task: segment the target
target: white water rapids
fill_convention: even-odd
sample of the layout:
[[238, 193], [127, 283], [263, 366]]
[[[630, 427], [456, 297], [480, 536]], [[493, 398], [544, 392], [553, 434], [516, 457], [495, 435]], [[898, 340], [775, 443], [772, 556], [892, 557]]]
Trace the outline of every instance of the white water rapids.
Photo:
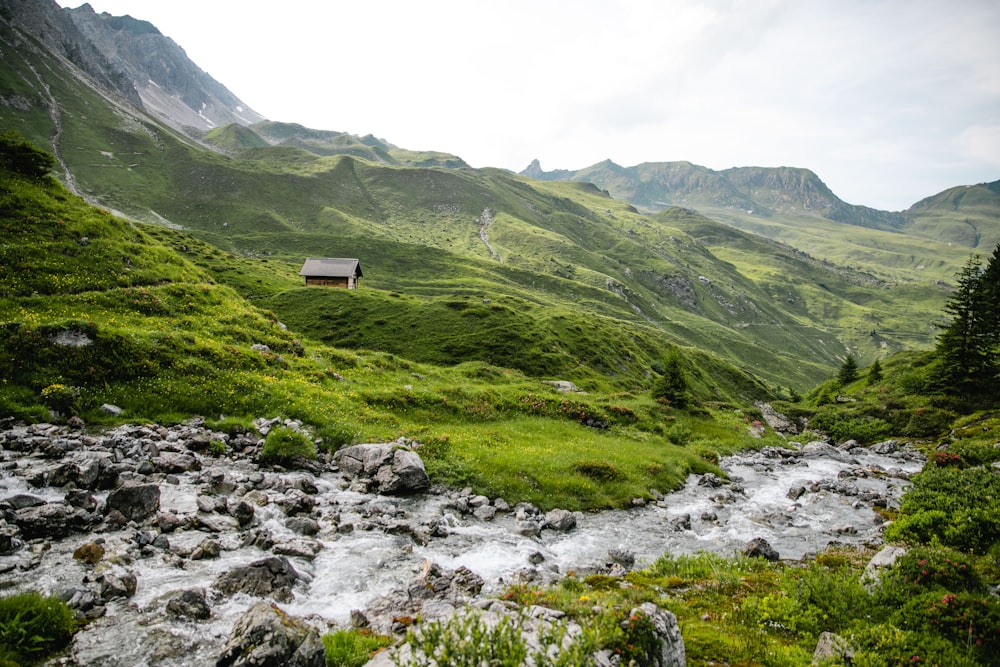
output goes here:
[[[313, 560], [292, 556], [291, 563], [307, 580], [293, 588], [294, 600], [280, 605], [285, 611], [313, 622], [323, 630], [346, 623], [352, 609], [361, 609], [412, 580], [426, 559], [450, 570], [463, 565], [487, 581], [485, 593], [496, 590], [523, 570], [534, 567], [548, 573], [591, 570], [609, 561], [610, 550], [625, 550], [636, 555], [636, 567], [650, 564], [661, 555], [708, 551], [730, 555], [755, 536], [765, 538], [785, 559], [824, 549], [832, 540], [852, 545], [879, 542], [878, 518], [863, 493], [872, 491], [891, 504], [903, 493], [908, 475], [920, 469], [920, 463], [907, 457], [883, 456], [858, 448], [842, 459], [770, 456], [765, 452], [751, 452], [724, 459], [720, 464], [735, 483], [714, 487], [701, 485], [697, 476], [661, 502], [631, 509], [579, 514], [576, 529], [563, 533], [545, 529], [538, 538], [520, 535], [513, 515], [500, 512], [492, 522], [459, 515], [445, 495], [428, 494], [400, 499], [353, 492], [340, 473], [326, 473], [312, 480], [319, 492], [315, 497], [322, 549]], [[0, 587], [7, 590], [29, 588], [55, 594], [86, 581], [96, 568], [124, 569], [137, 575], [138, 587], [134, 598], [109, 602], [106, 615], [77, 634], [72, 651], [74, 664], [117, 666], [214, 664], [235, 620], [256, 600], [242, 593], [227, 598], [211, 588], [222, 573], [271, 554], [255, 546], [244, 546], [240, 533], [184, 530], [169, 534], [170, 550], [148, 549], [141, 558], [135, 544], [135, 530], [99, 534], [105, 539], [106, 556], [96, 567], [72, 560], [73, 549], [99, 535], [76, 534], [61, 540], [31, 542], [12, 554], [0, 557]], [[246, 479], [254, 469], [246, 462], [207, 460], [205, 471], [178, 474], [179, 484], [161, 483], [161, 510], [189, 516], [196, 513], [197, 480], [216, 470], [236, 479]], [[199, 622], [168, 617], [163, 608], [167, 594], [198, 587], [207, 590], [212, 619]], [[379, 528], [363, 529], [372, 513], [397, 517], [412, 525], [439, 522], [447, 524], [447, 534], [420, 544], [407, 534], [388, 534]], [[0, 499], [27, 492], [50, 501], [61, 501], [64, 489], [28, 487], [22, 476], [10, 474], [14, 452], [5, 452], [7, 465], [0, 473]], [[286, 528], [282, 510], [273, 502], [256, 509], [257, 522], [279, 542], [303, 537]], [[218, 559], [190, 560], [169, 551], [188, 552], [208, 537], [219, 541], [224, 549]], [[355, 523], [353, 532], [337, 532], [325, 518], [337, 514], [340, 524]], [[846, 495], [833, 489], [839, 483], [862, 492]], [[787, 495], [794, 486], [808, 489], [795, 501]], [[690, 514], [690, 528], [678, 527], [676, 518]]]

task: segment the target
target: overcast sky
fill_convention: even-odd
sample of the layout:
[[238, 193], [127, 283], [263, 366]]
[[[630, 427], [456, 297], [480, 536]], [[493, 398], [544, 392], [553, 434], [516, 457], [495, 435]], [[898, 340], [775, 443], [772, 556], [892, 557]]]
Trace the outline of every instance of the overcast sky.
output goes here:
[[[476, 167], [493, 166], [519, 171], [536, 157], [545, 169], [578, 169], [609, 158], [624, 167], [646, 162], [685, 160], [715, 169], [737, 166], [791, 166], [812, 168], [844, 201], [897, 211], [949, 187], [1000, 179], [1000, 3], [995, 0], [540, 0], [282, 0], [90, 0], [95, 11], [146, 19], [184, 48], [193, 61], [266, 118], [362, 135], [370, 133], [403, 148], [452, 152]], [[82, 3], [58, 0], [65, 7]]]

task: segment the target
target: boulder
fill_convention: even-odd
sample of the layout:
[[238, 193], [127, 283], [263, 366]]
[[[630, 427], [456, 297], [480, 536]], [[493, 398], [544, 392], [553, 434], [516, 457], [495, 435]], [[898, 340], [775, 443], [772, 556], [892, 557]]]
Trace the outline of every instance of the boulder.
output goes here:
[[822, 441], [813, 441], [808, 443], [800, 450], [802, 455], [807, 458], [828, 458], [842, 463], [851, 464], [857, 462], [848, 453]]
[[132, 598], [136, 593], [138, 582], [136, 575], [130, 572], [123, 572], [109, 571], [102, 574], [99, 579], [100, 585], [100, 595], [104, 600], [108, 600], [116, 598]]
[[388, 494], [408, 494], [426, 489], [430, 483], [422, 459], [413, 451], [392, 443], [370, 443], [351, 446], [337, 451], [334, 455], [334, 460], [344, 472], [356, 477], [370, 480], [376, 492]]
[[73, 533], [87, 529], [93, 523], [93, 515], [81, 509], [73, 507], [64, 503], [46, 503], [41, 505], [27, 507], [14, 511], [10, 521], [20, 528], [21, 536], [26, 539], [43, 538], [53, 539], [65, 537]]
[[105, 550], [103, 546], [93, 541], [89, 541], [76, 548], [73, 554], [73, 559], [86, 564], [95, 564], [101, 560], [105, 554]]
[[326, 662], [324, 646], [317, 630], [302, 620], [289, 615], [275, 605], [259, 601], [249, 609], [234, 623], [229, 639], [216, 663], [216, 667], [325, 667]]
[[291, 588], [301, 576], [284, 557], [273, 556], [253, 562], [246, 566], [238, 567], [223, 574], [216, 581], [213, 587], [223, 593], [230, 595], [240, 592], [259, 597], [272, 597], [278, 601], [287, 602], [292, 599]]
[[660, 608], [654, 604], [647, 602], [631, 610], [629, 617], [644, 616], [650, 621], [659, 644], [659, 649], [652, 655], [647, 656], [649, 662], [643, 663], [659, 667], [686, 667], [686, 654], [683, 640], [676, 617], [672, 612]]
[[743, 554], [748, 557], [760, 557], [772, 562], [778, 561], [780, 557], [778, 553], [764, 538], [756, 537], [748, 542], [743, 549]]
[[153, 516], [158, 512], [160, 505], [160, 490], [158, 485], [132, 482], [127, 482], [109, 493], [106, 501], [105, 510], [106, 514], [113, 510], [119, 511], [127, 520], [141, 521]]
[[188, 452], [162, 452], [160, 455], [153, 458], [152, 463], [157, 471], [167, 473], [181, 473], [191, 471], [196, 471], [201, 469], [201, 464], [195, 455]]
[[169, 615], [177, 618], [193, 620], [204, 620], [210, 618], [211, 611], [207, 603], [205, 590], [198, 588], [181, 591], [171, 596], [166, 605], [166, 610]]
[[820, 636], [815, 649], [811, 664], [815, 666], [821, 665], [838, 664], [851, 665], [854, 658], [854, 650], [845, 638], [830, 632], [823, 632]]
[[577, 520], [575, 514], [567, 510], [561, 509], [553, 509], [546, 513], [544, 519], [544, 526], [560, 532], [566, 532], [576, 527]]
[[904, 548], [898, 546], [886, 545], [877, 553], [872, 558], [866, 566], [861, 578], [861, 582], [869, 592], [872, 592], [880, 583], [883, 570], [892, 567], [898, 558], [904, 555], [908, 551]]

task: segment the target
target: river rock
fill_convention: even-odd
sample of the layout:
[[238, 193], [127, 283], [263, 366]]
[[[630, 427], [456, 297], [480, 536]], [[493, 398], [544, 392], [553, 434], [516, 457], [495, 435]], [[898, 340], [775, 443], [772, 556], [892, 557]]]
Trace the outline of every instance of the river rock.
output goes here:
[[291, 530], [302, 535], [309, 536], [315, 536], [320, 530], [320, 525], [316, 520], [309, 517], [295, 516], [290, 518], [285, 522], [285, 526]]
[[142, 521], [154, 515], [158, 512], [160, 504], [160, 490], [158, 485], [132, 482], [127, 482], [109, 493], [105, 507], [106, 514], [113, 510], [117, 510], [129, 520]]
[[211, 611], [207, 601], [204, 589], [197, 588], [182, 591], [171, 596], [165, 607], [168, 614], [177, 618], [196, 620], [204, 620], [211, 617]]
[[561, 509], [553, 509], [545, 514], [544, 522], [544, 526], [560, 532], [566, 532], [571, 530], [576, 527], [577, 521], [575, 514], [567, 510]]
[[86, 564], [94, 564], [98, 562], [103, 558], [105, 551], [103, 546], [93, 541], [90, 541], [83, 544], [76, 549], [73, 554], [73, 559]]
[[64, 503], [46, 503], [42, 505], [23, 508], [15, 511], [11, 519], [20, 529], [22, 537], [26, 539], [43, 538], [53, 539], [65, 537], [75, 532], [81, 531], [89, 527], [93, 521], [93, 516], [81, 509], [72, 507]]
[[99, 578], [101, 599], [110, 600], [116, 598], [132, 598], [136, 593], [138, 582], [136, 575], [130, 572], [123, 572], [109, 571], [102, 574]]
[[644, 615], [651, 622], [654, 629], [655, 635], [659, 642], [659, 652], [647, 657], [650, 661], [644, 664], [654, 665], [658, 667], [686, 667], [686, 654], [683, 640], [676, 617], [672, 612], [660, 608], [654, 604], [647, 602], [631, 610], [630, 616]]
[[822, 441], [813, 441], [806, 444], [801, 450], [802, 456], [809, 458], [829, 458], [844, 463], [857, 463], [848, 453]]
[[251, 523], [255, 517], [255, 509], [251, 504], [244, 500], [231, 500], [227, 504], [227, 511], [230, 516], [236, 519], [241, 527], [245, 527]]
[[214, 588], [225, 594], [230, 595], [240, 592], [259, 597], [273, 597], [276, 601], [287, 602], [292, 600], [291, 589], [300, 576], [285, 557], [272, 556], [254, 562], [246, 566], [238, 567], [223, 574], [215, 581]]
[[40, 497], [30, 494], [17, 494], [0, 501], [0, 508], [14, 510], [18, 510], [45, 505], [47, 501]]
[[772, 562], [778, 561], [780, 557], [778, 553], [764, 538], [756, 537], [748, 542], [743, 549], [743, 554], [748, 557], [760, 557]]
[[197, 457], [188, 452], [163, 452], [158, 456], [154, 457], [151, 461], [157, 471], [167, 473], [180, 473], [201, 470], [201, 464]]
[[216, 667], [324, 667], [326, 663], [324, 647], [317, 630], [302, 620], [289, 615], [275, 605], [264, 602], [258, 602], [245, 612], [234, 624], [229, 639], [216, 663]]
[[334, 455], [334, 460], [345, 473], [371, 481], [376, 492], [390, 494], [408, 494], [426, 489], [430, 483], [422, 459], [413, 451], [392, 443], [371, 443], [351, 446], [338, 450]]

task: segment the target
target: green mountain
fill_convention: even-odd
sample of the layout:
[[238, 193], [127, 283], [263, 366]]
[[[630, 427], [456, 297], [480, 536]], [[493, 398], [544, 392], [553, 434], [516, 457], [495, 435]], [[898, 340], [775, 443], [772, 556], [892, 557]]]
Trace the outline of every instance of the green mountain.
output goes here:
[[[244, 259], [239, 263], [206, 261], [203, 268], [310, 339], [359, 349], [382, 350], [416, 361], [450, 365], [476, 359], [536, 375], [631, 389], [647, 386], [651, 372], [673, 344], [701, 351], [739, 370], [705, 382], [721, 399], [743, 394], [752, 384], [732, 380], [741, 374], [760, 378], [771, 386], [806, 388], [831, 374], [848, 351], [864, 363], [901, 349], [929, 347], [938, 330], [933, 326], [948, 291], [934, 281], [952, 275], [966, 252], [902, 232], [904, 219], [843, 204], [808, 170], [730, 170], [718, 173], [687, 164], [647, 170], [644, 185], [628, 170], [606, 162], [574, 177], [598, 183], [542, 180], [495, 169], [472, 169], [454, 155], [403, 150], [379, 139], [270, 122], [224, 126], [188, 137], [103, 89], [15, 22], [3, 21], [0, 32], [7, 47], [0, 71], [3, 99], [0, 122], [57, 155], [57, 173], [66, 185], [91, 201], [134, 220], [175, 229]], [[296, 273], [307, 255], [360, 257], [365, 271], [364, 290], [351, 294], [305, 289]], [[690, 211], [692, 201], [713, 202], [710, 192], [726, 192], [728, 211], [757, 206], [749, 216], [768, 225], [796, 227], [801, 239], [821, 239], [820, 251], [771, 240], [767, 227], [744, 232]], [[684, 184], [683, 208], [669, 206], [650, 216], [607, 192], [631, 182], [651, 202], [660, 181]]]
[[[631, 203], [643, 211], [655, 212], [670, 206], [682, 206], [739, 229], [785, 243], [822, 260], [868, 272], [890, 282], [928, 283], [937, 280], [949, 281], [971, 249], [991, 250], [1000, 238], [1000, 205], [993, 184], [956, 188], [919, 202], [905, 212], [890, 212], [845, 203], [808, 169], [744, 167], [717, 171], [686, 162], [647, 163], [625, 168], [608, 160], [583, 169], [545, 172], [536, 160], [521, 173], [538, 179], [592, 182], [615, 197]], [[970, 198], [964, 207], [953, 199], [963, 192]]]

